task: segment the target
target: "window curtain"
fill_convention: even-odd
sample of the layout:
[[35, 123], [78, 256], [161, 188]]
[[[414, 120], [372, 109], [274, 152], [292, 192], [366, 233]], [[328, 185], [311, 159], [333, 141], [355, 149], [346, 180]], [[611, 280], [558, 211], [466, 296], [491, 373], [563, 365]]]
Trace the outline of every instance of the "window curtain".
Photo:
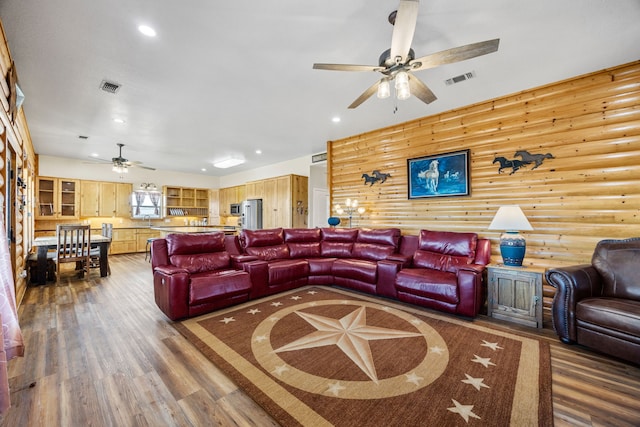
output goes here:
[[155, 209], [154, 212], [155, 216], [160, 214], [159, 209], [159, 204], [161, 197], [162, 193], [156, 192], [149, 192], [149, 196], [152, 203]]
[[1, 325], [0, 334], [0, 414], [5, 413], [9, 408], [11, 404], [7, 366], [7, 361], [24, 355], [24, 343], [19, 324], [15, 302], [15, 291], [11, 260], [8, 244], [6, 231], [1, 219], [0, 222], [0, 321]]
[[145, 195], [148, 193], [140, 191], [136, 191], [135, 193], [136, 205], [136, 210], [135, 214], [140, 216], [140, 207], [144, 201]]

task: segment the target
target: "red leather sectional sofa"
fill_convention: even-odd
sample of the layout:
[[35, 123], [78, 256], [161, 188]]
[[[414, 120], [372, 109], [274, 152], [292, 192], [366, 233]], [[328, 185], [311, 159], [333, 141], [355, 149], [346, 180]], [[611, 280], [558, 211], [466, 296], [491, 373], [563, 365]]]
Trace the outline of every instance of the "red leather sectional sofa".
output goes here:
[[490, 242], [486, 239], [479, 239], [476, 234], [422, 230], [418, 236], [402, 236], [399, 229], [362, 229], [340, 228], [288, 229], [278, 228], [263, 230], [242, 230], [239, 236], [226, 236], [221, 232], [201, 234], [173, 234], [153, 242], [151, 248], [155, 299], [159, 308], [172, 320], [194, 316], [256, 298], [307, 285], [334, 285], [469, 317], [476, 317], [483, 306], [486, 294], [485, 267], [490, 258]]

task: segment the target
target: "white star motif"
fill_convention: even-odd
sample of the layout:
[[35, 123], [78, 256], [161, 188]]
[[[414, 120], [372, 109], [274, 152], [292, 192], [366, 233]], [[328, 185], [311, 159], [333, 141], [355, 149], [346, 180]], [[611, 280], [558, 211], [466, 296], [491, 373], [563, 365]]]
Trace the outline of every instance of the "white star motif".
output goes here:
[[317, 306], [317, 303], [316, 302], [312, 302], [308, 304], [309, 306], [313, 307]]
[[491, 365], [495, 366], [495, 363], [490, 362], [490, 358], [483, 358], [479, 356], [474, 354], [474, 359], [471, 360], [472, 362], [481, 364], [486, 368], [488, 368], [490, 364]]
[[337, 382], [335, 383], [329, 384], [327, 391], [327, 392], [331, 393], [336, 396], [338, 396], [339, 392], [342, 390], [347, 389], [343, 386], [339, 384], [341, 383]]
[[479, 416], [472, 412], [473, 405], [463, 405], [454, 399], [452, 399], [453, 404], [454, 402], [455, 407], [446, 408], [453, 413], [457, 413], [468, 423], [470, 417], [472, 418], [481, 419]]
[[503, 347], [498, 346], [498, 343], [491, 343], [485, 340], [482, 340], [483, 342], [484, 343], [480, 345], [483, 346], [488, 347], [495, 351], [498, 349], [503, 349]]
[[276, 322], [280, 320], [280, 318], [276, 316], [273, 316], [268, 319], [271, 322]]
[[479, 391], [482, 387], [487, 388], [491, 388], [485, 384], [484, 384], [483, 380], [485, 379], [481, 378], [475, 378], [465, 373], [465, 375], [467, 379], [465, 380], [460, 380], [464, 383], [469, 384], [476, 388]]
[[274, 374], [278, 376], [280, 376], [285, 372], [289, 370], [289, 368], [285, 365], [279, 365], [281, 366], [277, 366], [272, 372]]
[[313, 295], [317, 294], [317, 291], [308, 291], [307, 293], [311, 295]]
[[231, 322], [233, 322], [236, 320], [232, 317], [226, 317], [223, 319], [219, 321], [226, 324], [227, 324]]
[[265, 335], [259, 335], [261, 336], [256, 336], [255, 340], [254, 341], [259, 343], [264, 341], [268, 339], [267, 338]]
[[444, 349], [438, 346], [434, 346], [429, 348], [429, 352], [441, 355], [444, 351]]
[[254, 309], [256, 308], [252, 309], [251, 309], [246, 312], [249, 314], [250, 314], [254, 315], [261, 312], [259, 309]]
[[298, 300], [302, 299], [302, 297], [295, 295], [297, 296], [293, 296], [289, 298], [292, 300]]
[[276, 307], [283, 305], [282, 304], [281, 302], [280, 302], [274, 302], [269, 305]]
[[421, 337], [422, 334], [367, 325], [365, 307], [360, 307], [340, 319], [335, 319], [318, 315], [296, 311], [296, 313], [317, 330], [295, 341], [274, 350], [276, 353], [280, 352], [307, 349], [335, 345], [348, 357], [372, 380], [377, 382], [377, 375], [370, 347], [368, 341], [412, 337]]
[[414, 317], [411, 321], [412, 324], [417, 325], [422, 323], [423, 322], [419, 319], [415, 318]]
[[409, 382], [414, 384], [417, 386], [419, 386], [421, 381], [425, 379], [424, 378], [419, 376], [414, 372], [410, 374], [405, 374], [408, 383]]

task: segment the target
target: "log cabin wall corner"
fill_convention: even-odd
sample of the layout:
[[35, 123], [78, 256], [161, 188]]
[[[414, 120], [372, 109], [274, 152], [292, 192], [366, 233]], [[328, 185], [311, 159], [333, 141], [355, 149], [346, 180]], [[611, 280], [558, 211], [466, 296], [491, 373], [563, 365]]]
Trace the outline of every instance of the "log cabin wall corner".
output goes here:
[[[328, 142], [328, 177], [331, 196], [332, 215], [337, 216], [332, 206], [354, 198], [367, 210], [362, 216], [354, 215], [354, 226], [375, 228], [398, 227], [406, 234], [416, 234], [421, 229], [460, 231], [471, 231], [492, 240], [492, 262], [501, 262], [498, 245], [500, 233], [487, 229], [498, 208], [503, 205], [519, 204], [535, 230], [521, 233], [528, 239], [525, 265], [552, 267], [589, 262], [596, 243], [602, 239], [640, 236], [640, 61], [631, 63], [446, 112], [339, 140]], [[440, 154], [465, 149], [470, 149], [470, 196], [408, 199], [407, 182], [407, 159]], [[521, 160], [514, 154], [521, 149], [533, 154], [552, 154], [539, 167], [529, 164], [513, 173], [509, 168], [498, 173], [499, 163], [493, 163], [496, 157]], [[365, 185], [362, 175], [377, 170], [391, 175], [384, 184]], [[341, 227], [349, 223], [343, 213]]]

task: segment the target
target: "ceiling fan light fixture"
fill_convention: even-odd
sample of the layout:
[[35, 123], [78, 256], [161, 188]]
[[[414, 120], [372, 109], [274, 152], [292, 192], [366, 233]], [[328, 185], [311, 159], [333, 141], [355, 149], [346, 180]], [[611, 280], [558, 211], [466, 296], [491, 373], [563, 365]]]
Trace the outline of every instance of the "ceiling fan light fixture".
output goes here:
[[409, 84], [409, 78], [408, 74], [404, 71], [399, 71], [395, 77], [395, 83], [396, 95], [398, 100], [406, 100], [411, 96]]
[[118, 173], [128, 173], [128, 169], [126, 165], [113, 164], [112, 171]]
[[221, 168], [223, 169], [228, 168], [242, 164], [245, 162], [243, 159], [233, 158], [228, 158], [228, 159], [220, 161], [217, 162], [212, 165], [217, 168]]
[[380, 79], [380, 81], [377, 90], [377, 97], [380, 99], [385, 99], [389, 97], [390, 95], [390, 86], [389, 81], [387, 77]]

